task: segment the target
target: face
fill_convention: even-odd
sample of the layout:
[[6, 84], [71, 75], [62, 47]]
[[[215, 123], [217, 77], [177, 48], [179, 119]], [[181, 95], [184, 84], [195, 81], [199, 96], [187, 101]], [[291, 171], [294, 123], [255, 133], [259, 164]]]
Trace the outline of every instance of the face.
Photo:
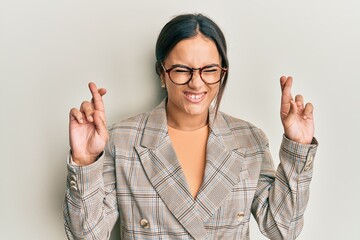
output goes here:
[[[198, 70], [195, 70], [191, 81], [184, 85], [177, 85], [170, 80], [168, 74], [164, 73], [163, 72], [162, 79], [165, 83], [168, 94], [167, 112], [171, 111], [173, 115], [199, 116], [200, 115], [207, 116], [209, 107], [219, 90], [220, 82], [216, 84], [210, 85], [205, 84], [201, 79]], [[167, 69], [171, 68], [173, 65], [178, 64], [184, 65], [193, 68], [197, 68], [213, 64], [217, 64], [221, 66], [221, 57], [214, 42], [208, 38], [200, 34], [199, 34], [191, 38], [180, 41], [172, 50], [164, 62], [164, 67]]]

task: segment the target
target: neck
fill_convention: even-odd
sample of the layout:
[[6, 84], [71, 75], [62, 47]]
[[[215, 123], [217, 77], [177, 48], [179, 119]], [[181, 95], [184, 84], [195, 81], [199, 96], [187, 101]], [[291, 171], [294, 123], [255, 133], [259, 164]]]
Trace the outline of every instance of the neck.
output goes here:
[[173, 107], [170, 107], [166, 106], [167, 122], [170, 127], [180, 130], [187, 131], [191, 131], [199, 129], [203, 127], [208, 124], [208, 110], [205, 114], [192, 115], [185, 113]]

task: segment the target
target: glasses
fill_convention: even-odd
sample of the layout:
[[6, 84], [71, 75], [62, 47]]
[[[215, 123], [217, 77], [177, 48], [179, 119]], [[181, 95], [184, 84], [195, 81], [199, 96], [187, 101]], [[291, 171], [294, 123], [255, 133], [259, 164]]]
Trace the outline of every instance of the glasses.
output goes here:
[[184, 85], [191, 81], [192, 78], [195, 70], [199, 70], [199, 74], [202, 81], [207, 84], [210, 85], [215, 84], [221, 81], [225, 75], [227, 71], [227, 69], [221, 67], [217, 64], [206, 65], [206, 66], [199, 68], [192, 68], [184, 65], [178, 64], [173, 65], [171, 68], [167, 69], [164, 66], [162, 62], [161, 65], [164, 70], [168, 75], [171, 81], [175, 84], [180, 85]]

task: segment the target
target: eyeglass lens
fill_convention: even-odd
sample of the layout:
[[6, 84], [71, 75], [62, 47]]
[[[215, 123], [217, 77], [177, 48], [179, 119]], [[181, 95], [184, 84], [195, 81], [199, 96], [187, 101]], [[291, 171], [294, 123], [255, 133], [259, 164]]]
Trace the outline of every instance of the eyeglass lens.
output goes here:
[[[192, 78], [194, 72], [195, 71], [184, 67], [174, 67], [169, 73], [170, 77], [172, 81], [179, 84], [183, 84], [187, 82]], [[209, 83], [213, 83], [217, 82], [221, 79], [222, 75], [222, 69], [218, 66], [210, 66], [202, 69], [200, 73], [200, 76], [204, 82]]]

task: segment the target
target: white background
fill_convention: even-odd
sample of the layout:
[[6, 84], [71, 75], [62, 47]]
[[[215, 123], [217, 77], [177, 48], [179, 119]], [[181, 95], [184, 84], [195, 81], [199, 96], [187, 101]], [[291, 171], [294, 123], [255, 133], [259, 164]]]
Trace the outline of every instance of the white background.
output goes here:
[[[359, 239], [358, 229], [360, 225], [359, 155], [360, 113], [359, 107], [360, 73], [359, 67], [360, 45], [360, 1], [342, 0], [293, 1], [287, 0], [205, 1], [104, 1], [84, 0], [42, 1], [0, 0], [0, 158], [1, 162], [0, 179], [1, 192], [0, 239], [65, 239], [62, 214], [66, 172], [65, 159], [68, 149], [68, 113], [71, 107], [78, 107], [83, 100], [91, 98], [86, 83], [93, 81], [109, 90], [105, 98], [109, 124], [143, 111], [149, 110], [160, 102], [160, 83], [154, 72], [154, 47], [157, 36], [164, 24], [177, 14], [200, 12], [209, 16], [219, 24], [227, 37], [230, 66], [229, 84], [226, 90], [221, 109], [234, 116], [250, 121], [264, 130], [269, 138], [275, 163], [278, 163], [278, 151], [282, 134], [282, 128], [279, 117], [280, 91], [278, 78], [282, 75], [294, 75], [293, 93], [303, 93], [305, 101], [312, 101], [315, 107], [316, 136], [320, 144], [316, 159], [309, 204], [305, 216], [305, 225], [299, 239]], [[251, 239], [262, 239], [255, 222], [252, 218]], [[119, 230], [115, 230], [112, 239], [116, 239]]]

